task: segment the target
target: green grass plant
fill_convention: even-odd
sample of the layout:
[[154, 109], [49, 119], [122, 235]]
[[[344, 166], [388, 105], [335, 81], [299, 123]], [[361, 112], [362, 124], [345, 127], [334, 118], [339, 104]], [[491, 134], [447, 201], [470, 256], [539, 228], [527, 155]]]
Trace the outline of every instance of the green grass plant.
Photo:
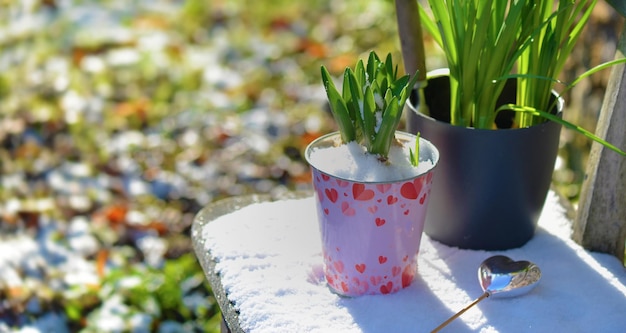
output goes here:
[[[517, 104], [526, 106], [530, 106], [540, 110], [550, 110], [553, 106], [551, 101], [553, 88], [586, 23], [587, 23], [598, 0], [584, 1], [558, 0], [558, 7], [554, 11], [554, 3], [547, 1], [537, 3], [528, 15], [531, 21], [524, 29], [535, 29], [535, 27], [542, 27], [535, 33], [531, 33], [533, 40], [522, 53], [518, 60], [518, 72], [522, 75], [518, 77]], [[517, 112], [516, 121], [519, 127], [526, 127], [543, 122], [545, 118], [529, 112]]]
[[[517, 111], [513, 128], [525, 128], [548, 120], [554, 121], [591, 139], [622, 155], [626, 153], [587, 130], [551, 113], [557, 101], [553, 96], [553, 91], [566, 62], [591, 15], [598, 0], [558, 0], [558, 2], [544, 1], [450, 0], [428, 0], [432, 15], [420, 5], [420, 17], [426, 30], [430, 33], [445, 53], [450, 75], [450, 123], [457, 126], [472, 127], [479, 129], [496, 129], [496, 115], [503, 110]], [[507, 80], [518, 79], [516, 104], [496, 105]], [[581, 80], [599, 71], [619, 63], [624, 63], [626, 59], [618, 59], [597, 66], [581, 75], [570, 84], [565, 84], [565, 91], [570, 89]]]
[[517, 59], [530, 40], [531, 31], [522, 28], [529, 20], [527, 15], [531, 10], [532, 4], [526, 1], [476, 0], [469, 1], [455, 0], [428, 0], [433, 15], [431, 17], [421, 5], [420, 10], [421, 20], [425, 28], [434, 38], [444, 51], [450, 72], [450, 91], [451, 125], [473, 127], [483, 129], [492, 129], [494, 125], [497, 98], [504, 88], [505, 80], [495, 80], [509, 74], [513, 69]]

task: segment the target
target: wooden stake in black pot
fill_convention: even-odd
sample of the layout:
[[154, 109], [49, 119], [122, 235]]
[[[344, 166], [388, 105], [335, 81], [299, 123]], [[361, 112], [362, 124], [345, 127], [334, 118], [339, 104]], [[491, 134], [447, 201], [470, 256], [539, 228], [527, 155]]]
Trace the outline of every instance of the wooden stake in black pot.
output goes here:
[[426, 75], [425, 54], [421, 23], [417, 0], [395, 0], [398, 29], [400, 39], [405, 71], [410, 75], [418, 71], [418, 79], [415, 88], [418, 94], [418, 99], [415, 104], [419, 106], [418, 111], [429, 116], [428, 108], [424, 100], [424, 89], [427, 84]]

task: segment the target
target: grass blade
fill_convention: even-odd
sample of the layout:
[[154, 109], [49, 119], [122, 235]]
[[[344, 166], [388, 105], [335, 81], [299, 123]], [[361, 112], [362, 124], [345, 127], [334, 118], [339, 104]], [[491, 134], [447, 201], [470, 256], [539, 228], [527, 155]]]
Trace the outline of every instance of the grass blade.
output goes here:
[[500, 107], [497, 111], [506, 110], [504, 109], [520, 112], [528, 113], [548, 119], [548, 120], [556, 122], [569, 129], [575, 130], [577, 132], [592, 140], [601, 144], [606, 147], [623, 156], [626, 156], [626, 152], [597, 136], [593, 133], [579, 126], [565, 120], [553, 114], [540, 110], [530, 107], [511, 104], [507, 104]]
[[348, 108], [336, 88], [333, 82], [330, 74], [326, 68], [322, 65], [321, 72], [323, 82], [327, 95], [330, 104], [331, 112], [340, 130], [343, 143], [354, 141], [356, 137], [355, 127], [351, 119]]

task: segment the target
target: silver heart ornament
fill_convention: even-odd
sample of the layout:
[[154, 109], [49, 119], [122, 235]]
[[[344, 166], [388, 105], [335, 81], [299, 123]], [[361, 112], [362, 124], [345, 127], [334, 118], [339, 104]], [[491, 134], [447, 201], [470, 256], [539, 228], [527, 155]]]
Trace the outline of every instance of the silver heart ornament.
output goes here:
[[491, 296], [511, 297], [521, 295], [529, 291], [534, 288], [541, 277], [541, 271], [539, 267], [533, 263], [528, 261], [515, 261], [508, 257], [500, 255], [490, 257], [481, 263], [478, 270], [478, 276], [482, 289]]
[[515, 261], [508, 257], [501, 255], [497, 255], [488, 258], [481, 263], [478, 270], [478, 278], [484, 293], [471, 303], [434, 329], [431, 333], [438, 332], [448, 324], [481, 301], [491, 296], [502, 296], [509, 297], [518, 296], [527, 292], [534, 288], [541, 277], [541, 271], [538, 266], [531, 262], [527, 261]]

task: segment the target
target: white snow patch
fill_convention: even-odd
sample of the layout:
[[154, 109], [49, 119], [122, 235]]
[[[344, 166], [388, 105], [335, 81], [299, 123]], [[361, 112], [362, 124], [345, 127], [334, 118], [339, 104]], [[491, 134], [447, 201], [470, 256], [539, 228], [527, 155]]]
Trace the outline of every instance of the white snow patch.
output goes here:
[[364, 147], [353, 141], [349, 143], [332, 147], [313, 147], [310, 153], [310, 163], [319, 170], [331, 175], [349, 180], [364, 182], [380, 182], [399, 181], [416, 177], [427, 172], [434, 167], [434, 161], [430, 160], [420, 160], [418, 167], [414, 167], [409, 160], [409, 151], [414, 145], [414, 140], [401, 147], [393, 145], [389, 152], [388, 163], [383, 163], [379, 161], [377, 155], [368, 154]]

